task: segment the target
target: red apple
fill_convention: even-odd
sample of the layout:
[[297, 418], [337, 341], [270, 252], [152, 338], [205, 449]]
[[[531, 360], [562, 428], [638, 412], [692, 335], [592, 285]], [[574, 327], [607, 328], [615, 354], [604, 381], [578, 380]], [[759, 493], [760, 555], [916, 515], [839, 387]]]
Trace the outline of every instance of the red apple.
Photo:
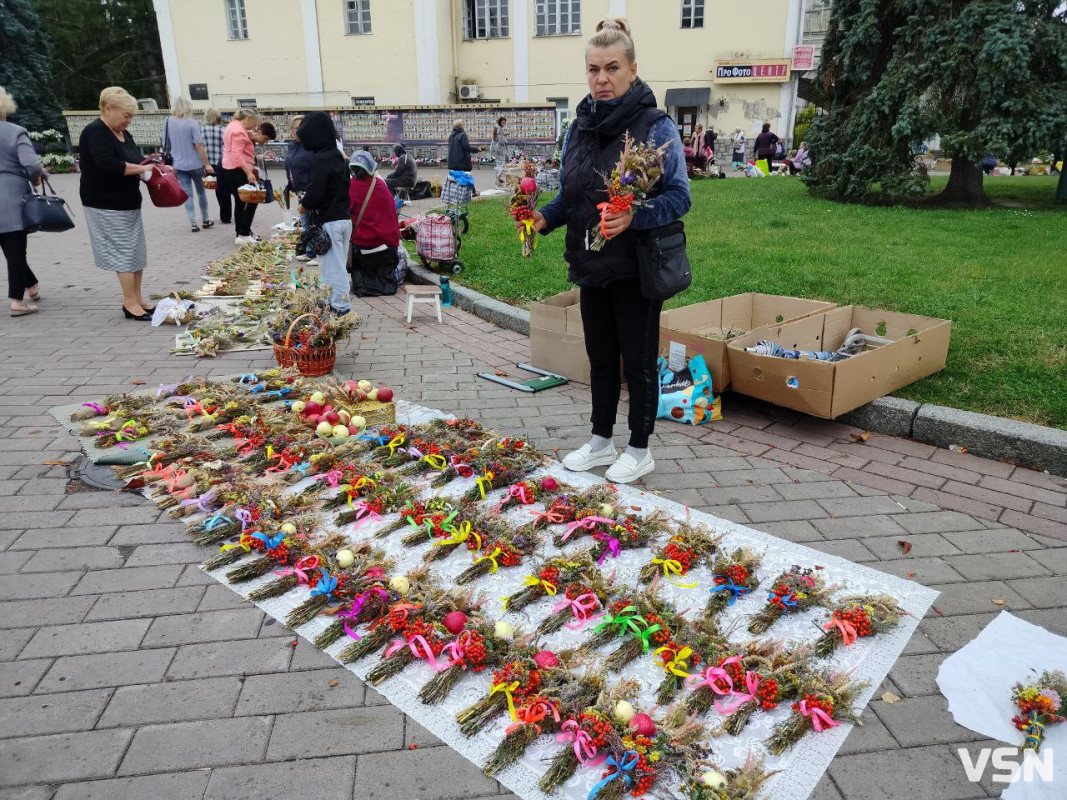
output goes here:
[[305, 407], [305, 410], [309, 416], [321, 413], [322, 411], [322, 407], [320, 404], [313, 401], [308, 401]]
[[393, 390], [388, 387], [380, 387], [377, 391], [377, 399], [381, 402], [388, 402], [392, 401], [394, 394]]
[[351, 424], [347, 426], [349, 431], [350, 435], [355, 436], [359, 435], [361, 429], [357, 426]]
[[545, 650], [537, 652], [532, 658], [541, 669], [548, 669], [558, 666], [559, 660], [557, 656], [550, 651]]
[[650, 716], [644, 713], [638, 713], [629, 721], [629, 727], [635, 731], [638, 735], [649, 737], [653, 736], [656, 731], [655, 725]]
[[454, 635], [458, 635], [465, 627], [467, 620], [467, 615], [460, 611], [454, 611], [445, 615], [442, 621], [443, 626]]
[[324, 419], [332, 425], [337, 425], [340, 421], [340, 416], [334, 411], [331, 410], [324, 415]]

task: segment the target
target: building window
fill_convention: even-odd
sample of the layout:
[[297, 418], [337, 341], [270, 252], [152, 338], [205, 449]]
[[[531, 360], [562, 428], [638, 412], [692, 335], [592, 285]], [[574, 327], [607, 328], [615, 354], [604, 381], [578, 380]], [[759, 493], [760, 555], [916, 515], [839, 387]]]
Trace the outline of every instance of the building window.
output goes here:
[[704, 28], [704, 0], [682, 0], [682, 13], [681, 28], [686, 29]]
[[368, 34], [372, 33], [371, 26], [370, 0], [345, 0], [345, 13], [346, 33], [350, 35], [359, 34]]
[[580, 35], [580, 0], [538, 0], [535, 7], [536, 31], [536, 36]]
[[464, 0], [465, 34], [466, 39], [478, 39], [505, 38], [509, 36], [508, 0]]
[[226, 9], [229, 40], [241, 40], [248, 39], [248, 28], [244, 0], [226, 0]]

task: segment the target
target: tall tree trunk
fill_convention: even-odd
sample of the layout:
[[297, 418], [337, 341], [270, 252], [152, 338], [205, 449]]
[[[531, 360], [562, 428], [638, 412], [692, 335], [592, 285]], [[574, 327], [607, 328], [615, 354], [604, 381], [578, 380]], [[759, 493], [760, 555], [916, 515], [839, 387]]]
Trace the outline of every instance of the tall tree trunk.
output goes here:
[[983, 173], [980, 164], [957, 155], [952, 158], [952, 164], [948, 183], [943, 191], [931, 198], [932, 203], [938, 205], [963, 208], [979, 208], [992, 204], [983, 187]]

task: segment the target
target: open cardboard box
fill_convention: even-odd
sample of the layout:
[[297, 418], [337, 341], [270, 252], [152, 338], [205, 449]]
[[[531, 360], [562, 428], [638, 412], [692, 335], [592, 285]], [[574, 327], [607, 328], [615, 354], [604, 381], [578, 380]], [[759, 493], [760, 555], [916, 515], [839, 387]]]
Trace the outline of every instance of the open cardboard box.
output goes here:
[[590, 367], [585, 347], [578, 289], [573, 289], [530, 305], [531, 362], [533, 366], [562, 375], [572, 381], [586, 384], [590, 383]]
[[[821, 418], [835, 418], [943, 368], [947, 357], [952, 322], [946, 320], [852, 306], [845, 306], [805, 319], [752, 332], [729, 342], [728, 355], [734, 391]], [[772, 340], [786, 349], [834, 351], [841, 346], [848, 331], [858, 327], [864, 334], [890, 340], [889, 344], [869, 346], [862, 352], [839, 362], [785, 359], [746, 352], [744, 348], [754, 346], [758, 340]]]
[[689, 359], [696, 355], [703, 355], [707, 366], [712, 375], [714, 393], [719, 394], [731, 384], [726, 340], [708, 337], [733, 329], [749, 332], [766, 325], [779, 324], [812, 316], [835, 308], [836, 304], [823, 301], [756, 293], [747, 293], [667, 310], [661, 314], [660, 353], [670, 360], [673, 345], [675, 357]]

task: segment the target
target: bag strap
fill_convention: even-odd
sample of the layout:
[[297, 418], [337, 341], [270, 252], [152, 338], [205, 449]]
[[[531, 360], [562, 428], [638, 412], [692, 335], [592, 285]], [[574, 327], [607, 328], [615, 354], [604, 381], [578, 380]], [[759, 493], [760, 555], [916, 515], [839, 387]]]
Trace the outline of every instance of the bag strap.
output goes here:
[[170, 117], [169, 116], [165, 119], [164, 128], [163, 154], [165, 158], [170, 155], [171, 149], [169, 135], [169, 121]]
[[353, 227], [353, 234], [357, 230], [362, 220], [369, 203], [372, 194], [377, 185], [377, 181], [382, 179], [377, 175], [372, 178], [370, 187], [365, 197]]

